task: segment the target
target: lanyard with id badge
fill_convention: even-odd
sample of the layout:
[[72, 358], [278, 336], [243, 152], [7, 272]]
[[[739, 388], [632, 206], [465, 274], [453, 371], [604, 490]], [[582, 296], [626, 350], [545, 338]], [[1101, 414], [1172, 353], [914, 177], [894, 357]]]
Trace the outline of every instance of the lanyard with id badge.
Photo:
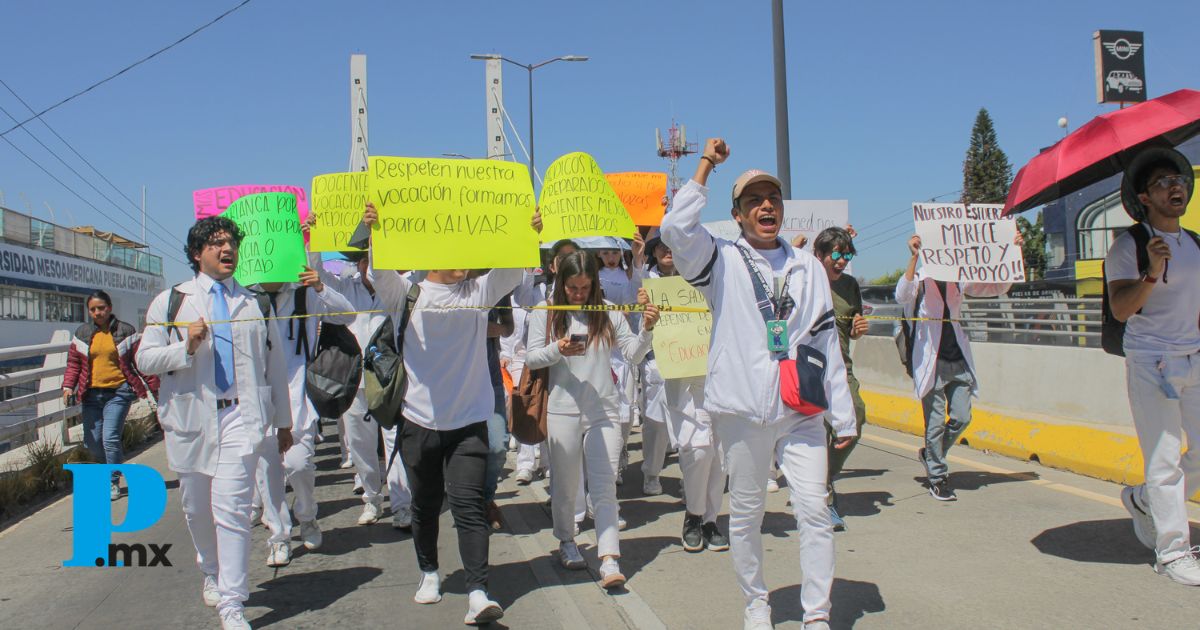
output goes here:
[[795, 305], [788, 291], [793, 270], [787, 273], [776, 298], [750, 254], [741, 244], [736, 245], [751, 277], [755, 293], [756, 305], [763, 319], [768, 349], [774, 360], [779, 362], [780, 391], [782, 402], [790, 408], [806, 416], [810, 416], [822, 413], [828, 409], [828, 399], [825, 391], [824, 378], [826, 360], [824, 354], [810, 346], [801, 344], [796, 347], [796, 359], [789, 358], [789, 332], [787, 320]]

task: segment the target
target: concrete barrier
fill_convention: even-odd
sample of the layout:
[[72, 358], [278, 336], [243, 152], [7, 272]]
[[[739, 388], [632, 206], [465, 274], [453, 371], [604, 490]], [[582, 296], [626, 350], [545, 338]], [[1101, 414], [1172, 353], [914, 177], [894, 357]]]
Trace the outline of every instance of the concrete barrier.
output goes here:
[[[962, 441], [968, 446], [1124, 484], [1135, 484], [1143, 481], [1143, 460], [1133, 428], [1127, 394], [1123, 360], [1093, 348], [987, 343], [972, 343], [981, 396], [974, 402], [973, 419]], [[912, 380], [904, 372], [891, 337], [865, 337], [853, 344], [854, 371], [861, 383], [870, 423], [922, 436], [924, 424], [920, 402], [914, 396]]]

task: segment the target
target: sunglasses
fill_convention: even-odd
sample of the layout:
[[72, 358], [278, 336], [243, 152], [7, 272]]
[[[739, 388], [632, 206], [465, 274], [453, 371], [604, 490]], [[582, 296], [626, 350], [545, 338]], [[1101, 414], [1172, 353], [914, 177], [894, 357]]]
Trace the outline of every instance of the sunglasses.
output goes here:
[[830, 252], [830, 257], [833, 261], [844, 260], [848, 262], [852, 261], [856, 254], [850, 253], [845, 253], [837, 251]]
[[1163, 189], [1169, 189], [1174, 186], [1186, 187], [1187, 183], [1187, 178], [1183, 175], [1169, 175], [1161, 177], [1150, 184], [1149, 187], [1159, 187]]

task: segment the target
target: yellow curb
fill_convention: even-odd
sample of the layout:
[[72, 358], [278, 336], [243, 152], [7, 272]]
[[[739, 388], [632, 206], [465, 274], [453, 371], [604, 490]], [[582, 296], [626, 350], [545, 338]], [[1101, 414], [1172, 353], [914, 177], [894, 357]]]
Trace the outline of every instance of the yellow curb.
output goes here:
[[[990, 451], [1025, 461], [1035, 459], [1044, 465], [1126, 485], [1140, 484], [1144, 479], [1144, 463], [1136, 437], [1079, 425], [1059, 425], [1009, 416], [973, 406], [971, 423], [963, 437], [971, 448]], [[861, 394], [868, 409], [868, 420], [871, 424], [920, 436], [924, 436], [924, 422], [920, 402], [912, 397], [870, 390], [863, 388]]]

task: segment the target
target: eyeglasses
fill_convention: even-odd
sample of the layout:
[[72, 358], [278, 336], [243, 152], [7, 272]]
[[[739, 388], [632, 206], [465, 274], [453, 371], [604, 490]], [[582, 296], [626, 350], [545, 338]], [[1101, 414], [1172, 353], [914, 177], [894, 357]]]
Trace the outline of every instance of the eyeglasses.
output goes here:
[[848, 262], [852, 261], [855, 255], [855, 254], [846, 252], [834, 251], [830, 253], [830, 257], [833, 261], [844, 260]]
[[1159, 178], [1150, 184], [1149, 187], [1154, 187], [1156, 186], [1166, 190], [1176, 186], [1186, 187], [1187, 183], [1187, 178], [1183, 175], [1168, 175]]

